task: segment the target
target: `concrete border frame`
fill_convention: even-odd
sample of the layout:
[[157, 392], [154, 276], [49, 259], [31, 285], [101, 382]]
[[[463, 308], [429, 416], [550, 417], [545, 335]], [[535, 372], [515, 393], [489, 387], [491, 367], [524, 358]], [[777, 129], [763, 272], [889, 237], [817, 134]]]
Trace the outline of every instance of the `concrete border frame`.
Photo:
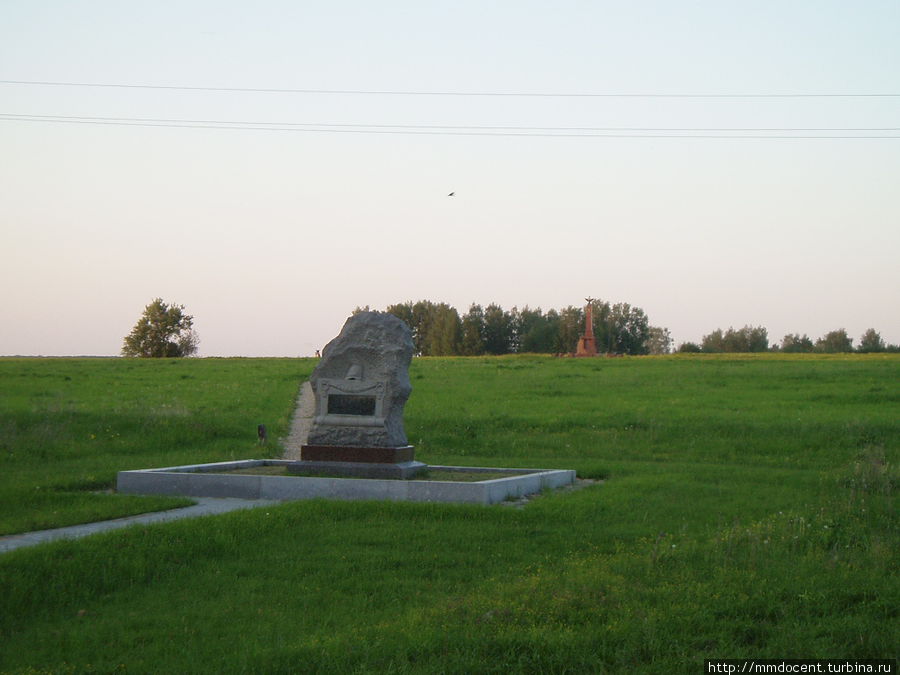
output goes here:
[[118, 472], [117, 491], [124, 494], [149, 494], [197, 497], [224, 497], [286, 501], [319, 498], [343, 500], [380, 500], [428, 502], [463, 503], [488, 505], [574, 484], [575, 470], [564, 470], [441, 466], [429, 465], [432, 470], [486, 473], [504, 472], [517, 475], [470, 482], [439, 481], [410, 479], [404, 480], [294, 476], [275, 476], [226, 473], [236, 469], [291, 464], [292, 460], [265, 460], [251, 459]]

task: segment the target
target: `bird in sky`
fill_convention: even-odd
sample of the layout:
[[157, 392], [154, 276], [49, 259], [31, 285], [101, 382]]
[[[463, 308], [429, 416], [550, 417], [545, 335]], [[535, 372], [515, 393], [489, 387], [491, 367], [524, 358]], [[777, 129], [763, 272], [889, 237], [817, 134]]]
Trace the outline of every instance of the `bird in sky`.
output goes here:
[[447, 195], [451, 197], [455, 196], [455, 192], [451, 192]]

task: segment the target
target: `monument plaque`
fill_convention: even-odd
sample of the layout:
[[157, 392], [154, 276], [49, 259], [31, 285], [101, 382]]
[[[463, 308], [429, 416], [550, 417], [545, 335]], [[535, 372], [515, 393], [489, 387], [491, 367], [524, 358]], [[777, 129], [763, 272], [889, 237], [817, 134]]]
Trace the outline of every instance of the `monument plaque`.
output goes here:
[[343, 394], [332, 394], [328, 396], [327, 415], [336, 415], [338, 414], [374, 417], [376, 408], [376, 398], [372, 396], [363, 396]]

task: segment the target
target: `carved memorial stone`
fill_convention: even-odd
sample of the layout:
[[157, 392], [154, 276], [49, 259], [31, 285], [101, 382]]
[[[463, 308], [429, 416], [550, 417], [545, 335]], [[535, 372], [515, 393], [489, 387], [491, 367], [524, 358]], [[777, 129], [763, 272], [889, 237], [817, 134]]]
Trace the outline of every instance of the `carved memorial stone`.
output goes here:
[[301, 449], [299, 466], [290, 469], [296, 472], [326, 471], [343, 475], [407, 477], [424, 468], [424, 464], [413, 461], [414, 448], [408, 444], [403, 424], [403, 409], [411, 391], [408, 371], [413, 351], [411, 331], [403, 321], [390, 314], [378, 312], [361, 312], [349, 318], [338, 336], [324, 348], [321, 360], [310, 379], [316, 402], [316, 412], [306, 443]]

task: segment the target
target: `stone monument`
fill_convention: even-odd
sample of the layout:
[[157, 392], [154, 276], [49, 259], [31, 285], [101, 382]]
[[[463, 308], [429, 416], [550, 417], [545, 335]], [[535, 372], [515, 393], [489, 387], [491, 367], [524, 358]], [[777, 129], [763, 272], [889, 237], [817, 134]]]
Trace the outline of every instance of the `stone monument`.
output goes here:
[[579, 339], [575, 356], [580, 357], [590, 357], [597, 356], [597, 351], [593, 329], [592, 311], [594, 299], [589, 297], [585, 299], [587, 303], [586, 308], [585, 328], [584, 335]]
[[413, 351], [411, 332], [406, 323], [391, 314], [379, 312], [360, 312], [347, 320], [339, 335], [324, 347], [321, 360], [310, 379], [315, 401], [315, 415], [305, 444], [300, 448], [300, 461], [289, 467], [292, 473], [321, 473], [346, 476], [380, 478], [407, 478], [427, 467], [424, 463], [414, 461], [414, 447], [408, 444], [403, 424], [403, 408], [411, 392], [408, 371]]

